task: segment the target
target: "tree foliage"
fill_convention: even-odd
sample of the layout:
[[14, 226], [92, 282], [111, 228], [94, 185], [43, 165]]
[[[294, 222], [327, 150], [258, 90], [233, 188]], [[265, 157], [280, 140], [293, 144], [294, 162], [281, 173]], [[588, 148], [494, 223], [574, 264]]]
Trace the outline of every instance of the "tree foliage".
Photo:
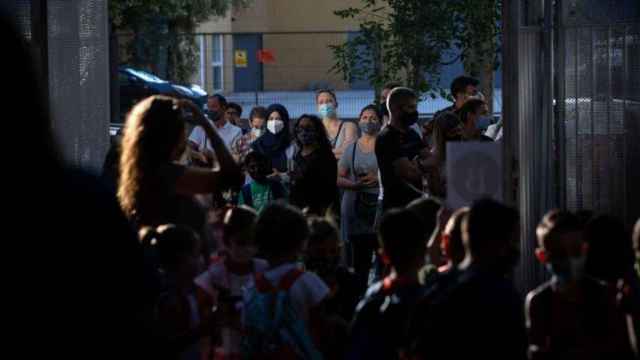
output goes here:
[[421, 93], [444, 93], [438, 86], [439, 75], [442, 66], [461, 60], [467, 72], [477, 76], [488, 62], [492, 68], [497, 68], [501, 0], [361, 0], [361, 5], [335, 11], [336, 15], [344, 19], [356, 19], [360, 22], [358, 35], [342, 44], [331, 47], [335, 61], [333, 71], [342, 74], [347, 81], [359, 79], [370, 81], [376, 88], [380, 88], [385, 82], [402, 80]]
[[246, 7], [251, 0], [114, 0], [109, 2], [110, 19], [114, 31], [131, 34], [132, 37], [125, 48], [126, 53], [119, 57], [126, 59], [130, 65], [146, 68], [151, 71], [158, 72], [158, 68], [163, 67], [167, 70], [164, 76], [173, 81], [186, 83], [195, 71], [198, 63], [198, 49], [195, 37], [192, 35], [198, 25], [213, 16], [223, 16], [233, 7]]

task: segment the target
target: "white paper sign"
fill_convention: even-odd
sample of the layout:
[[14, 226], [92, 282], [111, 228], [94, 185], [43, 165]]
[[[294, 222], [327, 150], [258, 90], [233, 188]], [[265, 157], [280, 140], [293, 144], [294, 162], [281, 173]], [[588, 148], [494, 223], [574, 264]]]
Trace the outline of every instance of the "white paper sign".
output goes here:
[[447, 206], [452, 209], [468, 206], [475, 200], [488, 197], [499, 201], [503, 201], [503, 178], [502, 155], [502, 144], [491, 142], [448, 142], [447, 147], [446, 172], [447, 176]]

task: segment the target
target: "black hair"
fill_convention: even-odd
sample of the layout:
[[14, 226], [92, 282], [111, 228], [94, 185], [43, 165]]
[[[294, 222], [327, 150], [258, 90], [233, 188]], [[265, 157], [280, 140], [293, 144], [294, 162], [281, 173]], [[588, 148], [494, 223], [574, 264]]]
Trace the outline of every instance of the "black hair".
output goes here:
[[256, 223], [257, 215], [256, 211], [249, 207], [241, 205], [239, 206], [230, 208], [226, 213], [223, 220], [223, 241], [226, 246], [229, 246], [231, 239], [235, 236], [241, 234], [251, 238], [253, 240], [255, 224]]
[[419, 216], [414, 211], [406, 209], [390, 209], [383, 217], [380, 224], [379, 236], [378, 238], [380, 246], [388, 257], [393, 267], [400, 271], [404, 270], [408, 266], [415, 260], [426, 255], [426, 243], [424, 225]]
[[284, 256], [292, 255], [297, 251], [301, 250], [309, 235], [309, 228], [306, 219], [300, 210], [292, 206], [284, 204], [275, 203], [266, 207], [259, 216], [257, 220], [255, 232], [255, 239], [261, 253], [264, 254], [267, 260]]
[[412, 89], [403, 87], [394, 88], [388, 96], [387, 102], [387, 106], [390, 113], [392, 113], [392, 109], [398, 105], [398, 104], [403, 103], [409, 100], [418, 99], [417, 95]]
[[208, 97], [208, 99], [210, 99], [214, 98], [218, 100], [222, 108], [226, 109], [228, 105], [227, 99], [222, 95], [220, 94], [213, 94]]
[[243, 165], [246, 167], [251, 162], [256, 162], [260, 165], [265, 167], [270, 170], [271, 168], [271, 160], [267, 156], [260, 152], [256, 151], [252, 151], [245, 157]]
[[326, 130], [322, 121], [318, 116], [310, 114], [302, 114], [297, 120], [294, 128], [294, 132], [293, 136], [299, 149], [302, 149], [303, 145], [298, 138], [299, 126], [302, 120], [307, 119], [311, 121], [317, 134], [319, 144], [321, 149], [327, 150], [331, 151], [332, 147], [329, 141], [328, 136]]
[[623, 223], [613, 216], [605, 215], [600, 215], [593, 218], [586, 226], [584, 230], [585, 240], [589, 247], [586, 264], [586, 269], [587, 273], [596, 278], [610, 282], [614, 282], [623, 277], [632, 269], [634, 261], [633, 250], [629, 235]]
[[479, 85], [479, 81], [475, 78], [463, 75], [455, 78], [451, 84], [451, 95], [455, 99], [458, 94], [464, 92], [467, 86], [473, 86], [477, 87]]
[[458, 113], [459, 119], [463, 124], [467, 124], [469, 116], [469, 114], [474, 114], [485, 105], [485, 101], [478, 99], [470, 99], [465, 102], [463, 106], [459, 109]]
[[175, 271], [180, 264], [184, 257], [194, 253], [200, 241], [199, 236], [189, 227], [180, 225], [168, 224], [154, 228], [148, 227], [141, 230], [140, 234], [141, 242], [145, 248], [153, 250], [157, 257], [158, 264], [162, 270], [169, 272]]
[[519, 223], [519, 216], [518, 211], [491, 199], [482, 199], [473, 203], [465, 222], [463, 222], [463, 233], [467, 234], [462, 236], [466, 243], [466, 247], [474, 257], [481, 257], [487, 255], [491, 255], [497, 248], [501, 248], [509, 244], [513, 241], [513, 237]]
[[316, 92], [316, 103], [317, 103], [319, 96], [324, 93], [327, 93], [331, 95], [336, 105], [336, 107], [338, 106], [338, 102], [337, 97], [334, 91], [330, 89], [321, 89], [317, 91]]
[[368, 104], [370, 105], [365, 106], [360, 112], [358, 119], [361, 119], [363, 115], [366, 111], [374, 111], [379, 121], [382, 121], [382, 115], [380, 112], [380, 111], [379, 107], [372, 104]]
[[330, 219], [325, 217], [311, 216], [308, 221], [310, 233], [309, 238], [309, 244], [314, 244], [321, 243], [329, 239], [334, 239], [339, 240], [339, 233], [338, 228], [334, 222]]
[[258, 106], [253, 108], [252, 109], [249, 116], [249, 121], [251, 121], [256, 117], [261, 118], [266, 120], [267, 118], [267, 111], [266, 107]]
[[227, 109], [231, 108], [237, 111], [238, 112], [238, 116], [241, 116], [243, 111], [243, 110], [242, 106], [237, 103], [233, 102], [229, 102], [227, 106]]
[[558, 239], [560, 235], [568, 233], [581, 231], [583, 227], [579, 218], [571, 212], [556, 209], [548, 212], [543, 218], [537, 227], [536, 232], [539, 244], [546, 249], [552, 251], [555, 247], [553, 241]]

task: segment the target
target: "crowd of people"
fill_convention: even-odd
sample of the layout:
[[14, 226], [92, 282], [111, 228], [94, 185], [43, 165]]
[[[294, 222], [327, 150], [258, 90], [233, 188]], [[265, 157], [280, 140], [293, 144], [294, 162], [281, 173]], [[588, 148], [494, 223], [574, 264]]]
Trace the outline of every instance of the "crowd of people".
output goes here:
[[[553, 210], [538, 225], [536, 255], [552, 277], [522, 299], [511, 278], [520, 254], [518, 211], [491, 199], [479, 199], [467, 208], [447, 209], [439, 199], [446, 195], [446, 143], [450, 141], [488, 141], [500, 138], [479, 129], [487, 110], [473, 78], [460, 77], [451, 86], [455, 104], [423, 126], [418, 124], [417, 95], [410, 89], [392, 83], [382, 91], [383, 105], [366, 106], [356, 123], [339, 119], [336, 94], [326, 89], [317, 93], [318, 114], [305, 114], [293, 120], [283, 105], [252, 109], [248, 121], [241, 121], [242, 108], [215, 94], [209, 99], [206, 111], [185, 100], [156, 95], [139, 102], [129, 113], [121, 140], [109, 155], [107, 185], [61, 162], [50, 129], [48, 110], [32, 87], [21, 86], [22, 93], [34, 93], [35, 103], [22, 111], [29, 120], [41, 166], [14, 165], [22, 176], [11, 187], [22, 199], [8, 202], [17, 214], [27, 214], [40, 203], [44, 214], [34, 227], [33, 216], [18, 216], [15, 225], [28, 233], [27, 263], [38, 272], [16, 292], [29, 309], [21, 313], [20, 329], [33, 341], [30, 351], [76, 358], [239, 359], [441, 359], [445, 358], [540, 359], [638, 359], [638, 329], [640, 325], [640, 220], [630, 237], [623, 224], [611, 216]], [[25, 43], [5, 21], [0, 21], [1, 35], [16, 56], [8, 60], [23, 78], [15, 84], [38, 85]]]
[[332, 90], [320, 90], [316, 96], [318, 112], [291, 119], [286, 108], [279, 104], [254, 108], [244, 124], [240, 119], [242, 108], [219, 95], [210, 96], [206, 112], [187, 101], [155, 95], [136, 105], [128, 116], [119, 152], [117, 194], [122, 209], [137, 232], [155, 278], [157, 296], [153, 302], [152, 339], [165, 353], [179, 359], [429, 359], [486, 356], [501, 359], [630, 359], [638, 357], [640, 282], [634, 264], [630, 238], [615, 218], [587, 213], [575, 214], [554, 210], [542, 219], [537, 231], [539, 242], [536, 254], [552, 278], [522, 300], [511, 278], [520, 253], [518, 211], [490, 199], [478, 200], [468, 208], [447, 209], [439, 199], [446, 197], [446, 143], [453, 141], [495, 141], [483, 132], [488, 107], [477, 90], [478, 80], [462, 75], [451, 84], [455, 105], [440, 112], [427, 124], [419, 124], [417, 93], [397, 84], [389, 84], [382, 93], [384, 108], [373, 104], [363, 108], [356, 123], [338, 118], [338, 99]]

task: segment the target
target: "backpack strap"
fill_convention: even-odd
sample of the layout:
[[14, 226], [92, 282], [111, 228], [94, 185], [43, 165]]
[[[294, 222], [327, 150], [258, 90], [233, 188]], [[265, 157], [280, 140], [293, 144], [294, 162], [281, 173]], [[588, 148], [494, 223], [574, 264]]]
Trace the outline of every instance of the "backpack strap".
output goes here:
[[262, 293], [273, 292], [277, 291], [271, 283], [264, 275], [264, 273], [256, 273], [254, 279], [257, 291]]
[[284, 291], [288, 291], [298, 278], [305, 272], [300, 269], [296, 267], [287, 272], [281, 279], [279, 284], [277, 288], [273, 286], [271, 282], [264, 276], [264, 273], [255, 273], [255, 282], [257, 290], [262, 293], [272, 292], [276, 292], [280, 290]]
[[288, 291], [302, 274], [304, 273], [300, 268], [296, 267], [296, 268], [292, 269], [288, 272], [282, 277], [278, 287], [278, 289], [284, 291]]

